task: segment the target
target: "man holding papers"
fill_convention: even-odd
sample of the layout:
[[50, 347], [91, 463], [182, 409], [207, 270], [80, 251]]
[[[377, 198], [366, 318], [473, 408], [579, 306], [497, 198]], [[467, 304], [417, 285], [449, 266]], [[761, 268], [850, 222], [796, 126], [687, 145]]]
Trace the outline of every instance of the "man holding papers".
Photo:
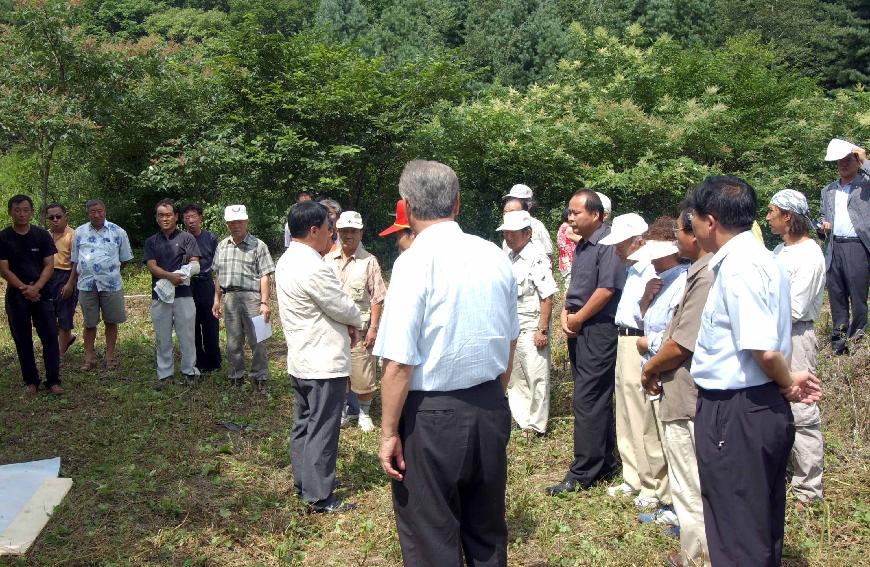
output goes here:
[[245, 373], [244, 346], [246, 338], [252, 353], [250, 376], [256, 391], [264, 392], [268, 377], [268, 365], [265, 342], [258, 342], [252, 318], [261, 315], [267, 324], [270, 320], [269, 298], [270, 290], [270, 276], [276, 269], [265, 243], [248, 233], [248, 217], [245, 205], [230, 205], [225, 208], [224, 219], [231, 235], [219, 242], [212, 269], [216, 272], [218, 285], [215, 289], [213, 312], [216, 318], [221, 316], [221, 301], [223, 297], [224, 325], [227, 338], [226, 353], [229, 364], [228, 378], [236, 386], [243, 386]]

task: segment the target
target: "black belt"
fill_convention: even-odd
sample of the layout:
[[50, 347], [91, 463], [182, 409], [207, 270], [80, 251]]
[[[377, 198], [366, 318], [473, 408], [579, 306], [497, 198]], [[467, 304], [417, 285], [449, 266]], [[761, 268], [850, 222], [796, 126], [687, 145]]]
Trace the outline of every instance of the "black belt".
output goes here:
[[861, 239], [857, 237], [852, 237], [834, 236], [834, 241], [839, 243], [860, 242], [861, 242]]
[[200, 274], [193, 276], [192, 277], [193, 280], [211, 280], [212, 278], [211, 273], [209, 272], [205, 274]]
[[630, 336], [639, 337], [644, 336], [643, 330], [636, 329], [618, 326], [618, 334], [621, 336]]
[[238, 286], [229, 286], [227, 287], [221, 287], [222, 293], [243, 292], [259, 292], [259, 290], [255, 290], [242, 288]]

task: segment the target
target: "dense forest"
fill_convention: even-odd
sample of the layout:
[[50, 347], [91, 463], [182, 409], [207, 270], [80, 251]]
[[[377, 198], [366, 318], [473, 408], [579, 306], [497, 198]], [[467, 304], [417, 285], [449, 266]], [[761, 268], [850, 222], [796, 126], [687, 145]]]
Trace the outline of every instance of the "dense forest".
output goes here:
[[553, 224], [571, 191], [585, 185], [611, 195], [616, 213], [635, 210], [651, 216], [671, 211], [684, 192], [708, 173], [727, 172], [747, 177], [763, 198], [786, 186], [804, 191], [817, 206], [819, 188], [834, 177], [835, 169], [821, 159], [832, 135], [867, 144], [870, 133], [870, 4], [862, 0], [793, 1], [784, 9], [768, 0], [193, 0], [0, 0], [0, 197], [19, 192], [70, 204], [75, 221], [84, 218], [79, 205], [92, 196], [106, 200], [111, 219], [126, 227], [135, 241], [153, 230], [152, 206], [161, 196], [205, 202], [207, 219], [218, 228], [223, 205], [234, 201], [249, 204], [256, 233], [273, 245], [279, 241], [281, 221], [298, 190], [330, 195], [348, 208], [360, 209], [371, 228], [389, 225], [399, 171], [409, 158], [441, 159], [458, 172], [463, 191], [462, 223], [467, 229], [490, 237], [499, 214], [498, 199], [513, 183], [524, 182], [535, 188], [540, 217]]

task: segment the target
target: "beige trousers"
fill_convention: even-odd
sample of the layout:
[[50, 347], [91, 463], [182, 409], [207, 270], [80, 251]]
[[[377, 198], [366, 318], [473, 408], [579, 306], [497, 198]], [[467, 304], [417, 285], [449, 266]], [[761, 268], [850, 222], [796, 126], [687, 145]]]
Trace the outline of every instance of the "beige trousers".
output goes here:
[[667, 467], [652, 404], [641, 389], [641, 359], [636, 347], [637, 337], [619, 336], [617, 351], [615, 393], [615, 409], [617, 444], [622, 464], [624, 482], [639, 490], [641, 496], [657, 498], [665, 503], [669, 502]]
[[691, 566], [702, 566], [709, 558], [706, 538], [702, 500], [695, 448], [694, 420], [677, 420], [664, 423], [665, 446], [668, 463], [669, 484], [673, 507], [680, 525], [680, 534], [681, 556], [684, 564]]
[[538, 350], [533, 341], [535, 330], [521, 330], [517, 342], [512, 371], [507, 390], [509, 404], [512, 416], [521, 429], [531, 429], [543, 434], [546, 430], [549, 412], [550, 384], [550, 345]]
[[[823, 498], [822, 482], [823, 470], [823, 439], [820, 426], [820, 412], [817, 404], [792, 403], [791, 406], [795, 422], [795, 439], [790, 457], [789, 468], [792, 474], [792, 486], [797, 498], [802, 501], [810, 501]], [[793, 322], [792, 335], [792, 351], [790, 366], [792, 371], [809, 370], [815, 373], [817, 358], [817, 342], [811, 322]]]
[[366, 348], [363, 341], [368, 330], [368, 325], [363, 330], [359, 330], [360, 338], [358, 342], [351, 348], [351, 374], [349, 384], [352, 391], [357, 394], [368, 394], [376, 391], [376, 377], [377, 373], [376, 364], [376, 357], [372, 355], [372, 351]]

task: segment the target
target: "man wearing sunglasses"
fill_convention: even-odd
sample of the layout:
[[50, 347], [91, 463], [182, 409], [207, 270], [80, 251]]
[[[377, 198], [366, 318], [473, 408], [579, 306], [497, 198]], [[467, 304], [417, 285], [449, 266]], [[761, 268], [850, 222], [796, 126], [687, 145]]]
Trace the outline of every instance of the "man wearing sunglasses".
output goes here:
[[[54, 271], [48, 283], [49, 298], [53, 303], [55, 316], [57, 320], [59, 351], [62, 357], [76, 339], [72, 332], [74, 327], [73, 319], [78, 299], [78, 295], [75, 283], [75, 279], [71, 277], [72, 272], [71, 251], [74, 234], [74, 230], [68, 226], [68, 215], [65, 206], [59, 203], [51, 203], [45, 208], [50, 233], [54, 241], [57, 252], [54, 256]], [[69, 288], [69, 292], [65, 298], [64, 288]]]

